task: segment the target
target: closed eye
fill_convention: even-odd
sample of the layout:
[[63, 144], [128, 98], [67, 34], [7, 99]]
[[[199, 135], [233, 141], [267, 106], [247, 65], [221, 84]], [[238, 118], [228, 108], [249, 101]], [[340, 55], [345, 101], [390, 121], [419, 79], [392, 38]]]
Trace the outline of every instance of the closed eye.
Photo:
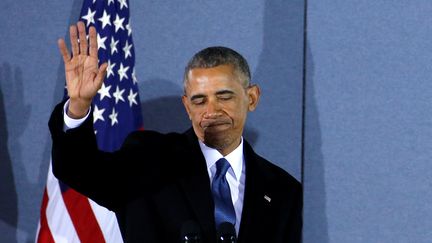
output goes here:
[[204, 104], [206, 99], [207, 98], [203, 95], [195, 95], [191, 97], [191, 100], [192, 104], [197, 105]]
[[220, 95], [216, 96], [219, 98], [217, 99], [224, 100], [229, 100], [233, 98], [233, 95], [229, 94], [223, 94], [225, 95]]
[[228, 100], [232, 99], [235, 95], [235, 93], [233, 91], [229, 90], [221, 90], [223, 91], [218, 91], [216, 94], [217, 98], [221, 100]]

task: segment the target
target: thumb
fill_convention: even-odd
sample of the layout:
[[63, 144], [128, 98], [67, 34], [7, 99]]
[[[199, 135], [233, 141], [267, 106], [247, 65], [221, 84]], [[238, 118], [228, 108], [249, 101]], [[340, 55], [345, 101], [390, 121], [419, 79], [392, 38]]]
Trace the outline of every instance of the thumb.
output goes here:
[[94, 81], [96, 86], [97, 86], [99, 90], [100, 88], [101, 87], [103, 82], [106, 75], [107, 63], [102, 63], [104, 64], [101, 64], [98, 70], [98, 72], [96, 76]]

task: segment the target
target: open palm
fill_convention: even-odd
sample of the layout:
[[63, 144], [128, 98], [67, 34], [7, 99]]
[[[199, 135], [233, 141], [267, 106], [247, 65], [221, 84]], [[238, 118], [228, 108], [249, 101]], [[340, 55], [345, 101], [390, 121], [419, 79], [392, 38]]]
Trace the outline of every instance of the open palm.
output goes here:
[[98, 67], [97, 44], [96, 30], [92, 25], [89, 29], [89, 41], [87, 41], [85, 27], [83, 22], [78, 22], [76, 26], [72, 25], [70, 28], [70, 39], [72, 50], [72, 58], [69, 53], [64, 40], [60, 39], [58, 42], [59, 48], [64, 60], [65, 68], [65, 72], [68, 94], [70, 98], [70, 111], [77, 116], [81, 116], [82, 114], [87, 112], [93, 98], [102, 85], [105, 75], [107, 64], [105, 63]]

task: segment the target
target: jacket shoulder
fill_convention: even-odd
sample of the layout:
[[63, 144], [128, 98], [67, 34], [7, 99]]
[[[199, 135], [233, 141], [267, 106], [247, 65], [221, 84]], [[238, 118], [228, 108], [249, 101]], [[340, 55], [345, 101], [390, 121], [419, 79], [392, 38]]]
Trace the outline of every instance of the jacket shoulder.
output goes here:
[[291, 187], [301, 187], [301, 185], [299, 181], [285, 170], [273, 163], [264, 158], [259, 155], [257, 155], [262, 164], [266, 169], [268, 173], [270, 178], [273, 178], [270, 180], [276, 181], [279, 185], [283, 186], [283, 185]]
[[279, 188], [280, 187], [287, 187], [296, 189], [301, 190], [301, 183], [294, 177], [285, 170], [256, 153], [249, 144], [245, 142], [244, 152], [247, 160], [252, 160], [254, 164], [250, 165], [257, 168], [255, 169], [260, 172], [264, 177], [265, 180], [273, 184], [277, 184]]

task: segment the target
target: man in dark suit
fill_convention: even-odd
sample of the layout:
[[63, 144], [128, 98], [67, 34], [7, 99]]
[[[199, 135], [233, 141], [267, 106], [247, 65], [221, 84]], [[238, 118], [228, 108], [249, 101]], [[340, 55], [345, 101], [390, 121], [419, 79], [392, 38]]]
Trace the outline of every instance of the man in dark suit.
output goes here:
[[216, 242], [216, 231], [221, 222], [227, 221], [233, 223], [239, 242], [300, 242], [302, 223], [302, 186], [288, 173], [256, 154], [242, 135], [248, 111], [254, 111], [259, 101], [260, 91], [258, 86], [250, 84], [250, 73], [246, 60], [234, 50], [223, 47], [209, 47], [195, 54], [185, 69], [183, 102], [193, 127], [182, 134], [175, 133], [165, 134], [149, 131], [132, 132], [126, 139], [121, 149], [113, 153], [107, 153], [98, 150], [93, 128], [91, 101], [101, 86], [105, 75], [106, 64], [97, 65], [97, 45], [95, 29], [91, 27], [89, 31], [89, 49], [85, 40], [86, 35], [83, 23], [71, 27], [72, 58], [69, 53], [63, 40], [58, 41], [64, 59], [69, 100], [58, 105], [53, 112], [49, 124], [53, 141], [52, 157], [54, 174], [63, 182], [116, 213], [125, 242], [180, 242], [182, 227], [191, 222], [196, 225], [203, 242]]

